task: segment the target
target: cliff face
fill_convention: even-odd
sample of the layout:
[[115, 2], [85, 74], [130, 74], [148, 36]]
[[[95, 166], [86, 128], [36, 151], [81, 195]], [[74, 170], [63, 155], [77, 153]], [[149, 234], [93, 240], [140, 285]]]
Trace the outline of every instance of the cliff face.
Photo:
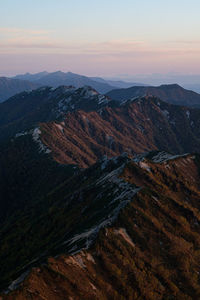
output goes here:
[[[139, 156], [133, 160], [128, 160], [118, 176], [133, 187], [136, 186], [141, 188], [131, 197], [131, 201], [121, 211], [117, 218], [110, 226], [102, 227], [95, 241], [89, 248], [72, 255], [63, 254], [55, 258], [49, 258], [47, 264], [36, 267], [32, 270], [19, 289], [4, 297], [6, 299], [120, 299], [198, 299], [200, 295], [199, 276], [200, 217], [199, 210], [199, 200], [200, 194], [199, 185], [200, 175], [199, 177], [200, 160], [198, 155], [185, 155], [181, 157], [174, 157], [162, 152], [148, 155], [144, 157]], [[101, 169], [105, 170], [106, 176], [110, 175], [109, 163], [102, 162]]]

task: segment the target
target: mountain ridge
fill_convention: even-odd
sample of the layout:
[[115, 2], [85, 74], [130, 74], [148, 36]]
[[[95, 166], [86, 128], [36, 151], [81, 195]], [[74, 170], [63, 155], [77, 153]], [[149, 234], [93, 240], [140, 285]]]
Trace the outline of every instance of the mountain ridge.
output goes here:
[[173, 104], [184, 105], [194, 107], [200, 107], [200, 94], [194, 92], [183, 88], [177, 84], [172, 84], [168, 85], [163, 85], [156, 87], [152, 86], [146, 87], [133, 87], [126, 89], [118, 89], [108, 92], [107, 95], [108, 96], [114, 100], [121, 101], [129, 99], [136, 97], [141, 97], [145, 95], [151, 95], [159, 98], [169, 103]]
[[[111, 201], [121, 195], [121, 201], [129, 200], [127, 205], [123, 207], [115, 221], [107, 226], [101, 228], [95, 242], [88, 248], [82, 249], [68, 254], [64, 253], [54, 257], [50, 257], [45, 264], [35, 266], [25, 280], [17, 290], [3, 296], [3, 299], [26, 299], [28, 296], [38, 300], [38, 296], [48, 300], [75, 297], [79, 299], [112, 299], [113, 295], [117, 298], [135, 299], [139, 297], [151, 299], [191, 299], [198, 298], [200, 289], [197, 276], [199, 259], [198, 252], [198, 245], [200, 244], [199, 229], [198, 201], [200, 193], [199, 188], [199, 173], [200, 163], [199, 156], [194, 154], [174, 157], [162, 152], [157, 152], [132, 160], [125, 158], [125, 164], [116, 178], [112, 175], [118, 166], [117, 160], [104, 161], [84, 171], [81, 177], [81, 185], [86, 181], [85, 192], [77, 193], [78, 205], [84, 208], [86, 200], [87, 208], [81, 213], [87, 215], [87, 209], [91, 212], [99, 212], [100, 206], [94, 210], [90, 210], [89, 194], [95, 195], [95, 191], [90, 186], [90, 193], [86, 187], [90, 182], [90, 177], [95, 175], [94, 180], [104, 186], [103, 193], [94, 196], [93, 203], [104, 199], [104, 192], [108, 195], [107, 189], [111, 184], [109, 178], [114, 180], [114, 189], [111, 194]], [[61, 188], [62, 192], [58, 190], [49, 196], [52, 200], [63, 201], [68, 190], [66, 183]], [[123, 193], [123, 189], [131, 184], [131, 190], [139, 186], [143, 188], [133, 194]], [[71, 241], [86, 237], [85, 233], [90, 231], [89, 227], [86, 232], [76, 234]], [[68, 243], [64, 243], [63, 251], [66, 251]], [[116, 188], [121, 186], [120, 193]], [[77, 208], [79, 214], [81, 209]]]
[[77, 164], [82, 167], [87, 167], [92, 164], [102, 156], [106, 155], [110, 157], [120, 155], [123, 151], [132, 156], [136, 153], [146, 152], [154, 150], [163, 150], [174, 153], [179, 154], [187, 152], [198, 152], [200, 145], [200, 137], [199, 122], [200, 110], [183, 107], [166, 103], [154, 97], [150, 96], [127, 101], [117, 106], [109, 106], [97, 111], [85, 112], [81, 111], [69, 112], [61, 122], [48, 122], [40, 125], [42, 142], [50, 149], [54, 159], [60, 163], [70, 163]]
[[0, 140], [13, 137], [16, 134], [33, 128], [37, 126], [39, 122], [45, 122], [58, 119], [65, 113], [69, 111], [78, 110], [76, 109], [94, 110], [113, 103], [108, 97], [99, 94], [97, 91], [90, 87], [76, 88], [72, 86], [61, 86], [57, 88], [44, 87], [39, 88], [31, 92], [24, 92], [12, 97], [3, 103], [0, 104], [0, 126], [1, 130], [0, 135]]
[[[64, 78], [72, 79], [87, 80], [93, 80], [90, 82], [84, 82], [83, 85], [90, 85], [94, 88], [96, 88], [99, 92], [103, 92], [99, 90], [98, 90], [97, 86], [93, 86], [91, 82], [95, 82], [97, 85], [97, 82], [105, 84], [104, 88], [105, 87], [108, 88], [108, 84], [111, 88], [124, 87], [130, 87], [136, 85], [144, 85], [139, 83], [126, 82], [118, 80], [112, 80], [106, 79], [99, 77], [91, 77], [73, 73], [71, 72], [66, 72], [58, 71], [49, 73], [45, 71], [40, 73], [32, 74], [29, 73], [18, 75], [12, 78], [31, 80], [29, 81], [35, 81], [44, 78], [44, 79], [52, 76], [53, 75], [57, 75], [62, 77], [60, 78]], [[75, 80], [74, 82], [68, 82], [64, 84], [67, 85], [71, 85], [71, 84], [76, 86], [76, 87], [80, 87], [82, 86], [77, 86], [75, 84]], [[62, 86], [62, 83], [58, 84]], [[48, 84], [49, 86], [49, 81]], [[105, 92], [104, 90], [103, 93]]]
[[101, 93], [105, 93], [113, 89], [114, 87], [109, 84], [105, 81], [96, 81], [86, 76], [77, 74], [70, 72], [65, 73], [65, 72], [60, 71], [56, 71], [56, 72], [49, 73], [44, 72], [40, 73], [24, 75], [18, 75], [17, 78], [22, 78], [22, 79], [26, 78], [35, 83], [36, 83], [41, 86], [50, 86], [56, 88], [63, 85], [69, 86], [71, 85], [77, 87], [75, 88], [80, 88], [84, 86], [91, 86], [99, 92]]

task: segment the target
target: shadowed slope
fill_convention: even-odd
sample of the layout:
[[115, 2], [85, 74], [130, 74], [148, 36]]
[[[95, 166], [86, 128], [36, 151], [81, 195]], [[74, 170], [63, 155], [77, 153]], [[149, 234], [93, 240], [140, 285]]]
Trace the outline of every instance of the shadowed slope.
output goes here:
[[25, 80], [13, 79], [5, 77], [0, 77], [0, 102], [2, 102], [14, 95], [23, 91], [30, 91], [39, 87], [39, 84], [30, 82]]

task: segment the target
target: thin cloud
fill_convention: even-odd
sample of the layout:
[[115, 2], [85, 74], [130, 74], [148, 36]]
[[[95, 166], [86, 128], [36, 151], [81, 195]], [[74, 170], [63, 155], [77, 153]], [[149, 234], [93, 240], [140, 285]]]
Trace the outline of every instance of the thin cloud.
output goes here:
[[54, 44], [48, 43], [3, 43], [1, 44], [0, 42], [0, 48], [12, 48], [14, 49], [18, 48], [23, 49], [23, 48], [28, 49], [36, 48], [41, 49], [58, 49], [65, 48], [63, 49], [67, 48], [61, 45]]
[[[184, 56], [198, 55], [200, 51], [200, 47], [182, 47], [182, 43], [175, 43], [167, 41], [158, 43], [146, 42], [141, 40], [127, 39], [113, 40], [97, 43], [85, 43], [79, 44], [64, 40], [60, 40], [52, 37], [49, 32], [41, 30], [27, 30], [16, 28], [0, 28], [0, 34], [2, 31], [12, 32], [12, 34], [6, 38], [3, 39], [0, 44], [0, 52], [2, 53], [7, 51], [14, 54], [17, 51], [26, 51], [29, 53], [44, 53], [44, 52], [48, 53], [72, 55], [81, 55], [100, 56], [106, 60], [110, 59], [111, 61], [123, 59], [124, 60], [138, 58], [138, 60], [154, 58], [162, 58]], [[21, 35], [18, 35], [19, 31]]]
[[0, 35], [1, 39], [0, 46], [1, 49], [7, 49], [15, 51], [17, 49], [24, 49], [22, 48], [29, 49], [44, 49], [50, 48], [54, 49], [61, 48], [64, 47], [56, 41], [51, 38], [51, 31], [41, 30], [24, 29], [20, 28], [6, 28], [0, 27]]
[[21, 34], [26, 35], [47, 35], [53, 31], [39, 30], [35, 30], [19, 28], [5, 27], [0, 27], [0, 33], [11, 35], [17, 35]]
[[175, 41], [169, 41], [172, 43], [179, 44], [192, 45], [190, 44], [196, 45], [194, 44], [199, 45], [200, 45], [200, 40], [173, 40]]

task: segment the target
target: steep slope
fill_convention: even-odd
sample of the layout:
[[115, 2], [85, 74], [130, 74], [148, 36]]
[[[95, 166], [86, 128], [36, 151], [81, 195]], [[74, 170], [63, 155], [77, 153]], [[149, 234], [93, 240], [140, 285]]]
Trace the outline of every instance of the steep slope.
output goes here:
[[[75, 198], [67, 196], [71, 185], [66, 183], [54, 193], [50, 195], [51, 205], [55, 201], [55, 209], [48, 210], [54, 220], [59, 216], [58, 226], [64, 220], [68, 222], [64, 231], [66, 233], [68, 228], [72, 228], [73, 220], [85, 220], [86, 224], [92, 218], [86, 227], [78, 230], [72, 239], [66, 239], [61, 252], [76, 251], [71, 255], [64, 254], [54, 258], [49, 258], [47, 263], [33, 268], [31, 272], [18, 290], [2, 297], [5, 299], [80, 299], [198, 299], [200, 295], [199, 275], [200, 217], [199, 199], [200, 195], [199, 184], [200, 157], [196, 155], [185, 155], [181, 157], [170, 156], [165, 153], [152, 153], [148, 155], [136, 157], [133, 161], [123, 158], [119, 160], [104, 161], [79, 175], [80, 187]], [[96, 237], [95, 243], [90, 244], [94, 231], [94, 222], [98, 224], [101, 213], [105, 216], [103, 209], [107, 210], [110, 204], [117, 202], [126, 203], [113, 220], [99, 227], [100, 231]], [[68, 210], [73, 211], [73, 217], [70, 222], [66, 215]], [[91, 178], [94, 174], [93, 185], [89, 186]], [[59, 208], [61, 203], [66, 206], [66, 210]], [[16, 282], [9, 287], [14, 288]], [[73, 178], [76, 186], [77, 179]], [[59, 226], [56, 233], [60, 233]], [[73, 207], [74, 200], [77, 206]], [[71, 205], [65, 205], [71, 201]], [[75, 244], [77, 248], [72, 248]], [[140, 191], [137, 187], [141, 187]]]
[[189, 109], [185, 107], [177, 106], [163, 102], [156, 98], [152, 97], [145, 97], [132, 101], [128, 101], [122, 105], [117, 107], [107, 107], [95, 112], [86, 112], [80, 111], [68, 113], [62, 122], [52, 122], [41, 124], [40, 128], [42, 132], [41, 139], [46, 146], [51, 149], [54, 159], [60, 163], [69, 163], [77, 164], [82, 167], [86, 167], [94, 163], [105, 154], [110, 157], [119, 155], [125, 151], [131, 155], [152, 150], [165, 150], [174, 153], [199, 152], [200, 146], [200, 110], [196, 109]]
[[[79, 173], [67, 181], [68, 172], [65, 176], [61, 185], [57, 184], [57, 189], [46, 177], [41, 184], [49, 181], [49, 192], [30, 201], [24, 205], [23, 209], [19, 206], [15, 213], [10, 215], [0, 227], [1, 246], [0, 244], [1, 276], [0, 284], [1, 288], [10, 281], [23, 273], [38, 261], [44, 260], [48, 255], [68, 249], [69, 253], [91, 244], [99, 230], [115, 220], [118, 214], [120, 209], [126, 205], [132, 195], [137, 191], [136, 187], [123, 182], [118, 176], [127, 160], [126, 156], [109, 162], [109, 166], [105, 160], [89, 169]], [[58, 175], [52, 172], [51, 177]], [[88, 230], [88, 234], [83, 233]], [[55, 181], [59, 179], [55, 177]], [[75, 240], [72, 239], [76, 236]]]
[[35, 83], [30, 83], [32, 82], [17, 79], [13, 79], [4, 77], [0, 77], [0, 102], [2, 102], [14, 95], [23, 91], [30, 91], [39, 87], [39, 84]]
[[31, 92], [24, 92], [13, 97], [0, 105], [0, 140], [12, 137], [16, 134], [20, 132], [26, 131], [38, 125], [38, 122], [46, 122], [52, 120], [61, 119], [66, 112], [81, 109], [88, 111], [99, 109], [107, 105], [112, 102], [107, 97], [100, 94], [90, 87], [85, 87], [77, 89], [71, 86], [66, 87], [62, 86], [55, 89], [48, 87], [39, 88]]
[[140, 97], [146, 95], [152, 95], [172, 104], [183, 105], [195, 107], [200, 107], [200, 94], [194, 92], [189, 90], [187, 90], [176, 84], [173, 84], [169, 85], [162, 85], [158, 87], [133, 87], [126, 89], [118, 89], [108, 92], [107, 95], [111, 98], [116, 100], [121, 101], [137, 97]]

